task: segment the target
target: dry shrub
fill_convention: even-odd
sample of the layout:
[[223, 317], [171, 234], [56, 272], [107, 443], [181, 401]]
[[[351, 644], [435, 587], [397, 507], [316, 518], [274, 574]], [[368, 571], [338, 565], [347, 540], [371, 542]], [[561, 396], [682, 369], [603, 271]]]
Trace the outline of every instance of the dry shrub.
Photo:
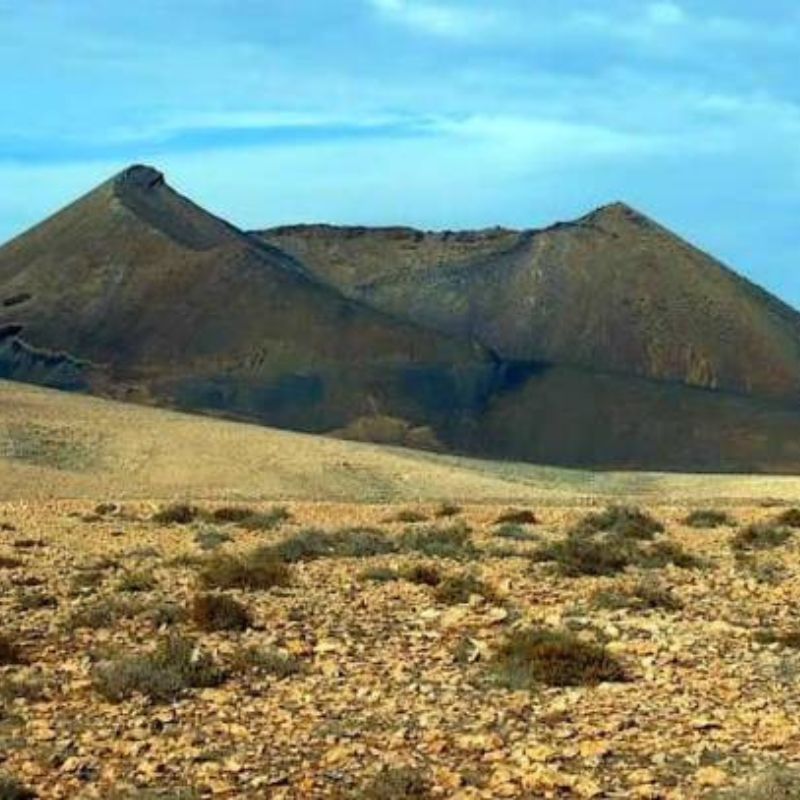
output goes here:
[[268, 548], [259, 548], [241, 556], [225, 554], [214, 554], [205, 560], [199, 574], [199, 580], [204, 587], [211, 589], [265, 590], [288, 585], [291, 577], [288, 567]]
[[491, 669], [502, 685], [514, 689], [529, 689], [539, 685], [562, 687], [592, 685], [604, 682], [617, 682], [626, 680], [626, 674], [620, 663], [601, 646], [585, 642], [572, 633], [541, 628], [514, 631], [501, 646], [491, 663]]
[[215, 594], [199, 594], [193, 598], [190, 611], [190, 616], [194, 624], [202, 630], [209, 632], [226, 630], [241, 631], [249, 628], [252, 624], [252, 618], [246, 607], [234, 599], [225, 595]]
[[161, 641], [152, 653], [128, 656], [98, 665], [93, 674], [94, 686], [100, 695], [113, 702], [119, 702], [136, 694], [141, 694], [156, 702], [168, 702], [177, 700], [187, 689], [213, 687], [222, 683], [225, 676], [208, 655], [201, 652], [192, 641], [178, 637], [170, 637]]
[[509, 509], [504, 512], [495, 520], [495, 524], [500, 525], [504, 524], [525, 525], [530, 525], [537, 524], [538, 520], [534, 512], [529, 510]]

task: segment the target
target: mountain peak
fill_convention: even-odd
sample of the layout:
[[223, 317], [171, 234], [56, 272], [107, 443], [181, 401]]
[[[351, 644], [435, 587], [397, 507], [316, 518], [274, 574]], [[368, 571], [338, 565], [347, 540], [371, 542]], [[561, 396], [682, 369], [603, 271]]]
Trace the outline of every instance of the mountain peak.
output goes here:
[[127, 168], [121, 172], [113, 179], [115, 186], [122, 188], [137, 188], [145, 190], [149, 190], [165, 184], [165, 177], [161, 172], [150, 166], [140, 164], [136, 164]]
[[622, 201], [616, 201], [611, 203], [601, 206], [585, 216], [583, 220], [601, 221], [605, 220], [624, 221], [622, 220], [637, 222], [647, 221], [647, 217], [636, 209]]

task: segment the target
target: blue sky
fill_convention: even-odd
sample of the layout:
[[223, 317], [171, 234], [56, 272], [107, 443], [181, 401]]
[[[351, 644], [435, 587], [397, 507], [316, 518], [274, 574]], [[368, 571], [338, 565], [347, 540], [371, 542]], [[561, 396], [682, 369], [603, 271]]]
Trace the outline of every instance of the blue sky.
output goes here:
[[537, 227], [584, 213], [599, 204], [620, 199], [630, 203], [800, 307], [800, 5], [796, 0], [569, 0], [190, 0], [0, 0], [0, 241], [14, 235], [129, 163], [143, 161], [161, 167], [175, 187], [243, 228], [306, 221], [454, 228], [494, 225]]

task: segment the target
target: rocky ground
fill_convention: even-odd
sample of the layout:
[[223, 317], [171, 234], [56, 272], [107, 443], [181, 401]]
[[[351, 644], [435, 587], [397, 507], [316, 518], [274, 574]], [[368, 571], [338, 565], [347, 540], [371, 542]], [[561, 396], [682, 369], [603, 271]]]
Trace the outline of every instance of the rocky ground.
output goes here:
[[[687, 526], [688, 507], [648, 507], [666, 529], [652, 538], [580, 531], [607, 553], [625, 540], [668, 556], [656, 564], [633, 559], [591, 576], [551, 548], [579, 524], [587, 509], [546, 506], [499, 526], [505, 506], [449, 508], [290, 503], [287, 517], [264, 505], [256, 522], [214, 520], [209, 506], [191, 520], [154, 520], [157, 505], [52, 502], [0, 506], [0, 774], [0, 798], [26, 797], [25, 786], [42, 798], [456, 798], [630, 798], [761, 797], [742, 788], [761, 775], [800, 760], [800, 622], [796, 619], [800, 589], [800, 531], [795, 534], [791, 515], [776, 523], [785, 506], [735, 507], [718, 527]], [[516, 631], [556, 631], [565, 646], [546, 672], [510, 671], [501, 659]], [[249, 563], [255, 548], [275, 547], [270, 569], [282, 568], [272, 588], [220, 588], [221, 565]], [[166, 684], [157, 666], [144, 675], [141, 657], [179, 637], [189, 643], [192, 679]], [[572, 673], [583, 644], [615, 665], [616, 674]], [[245, 608], [209, 618], [195, 598], [207, 594], [232, 598]], [[770, 524], [735, 540], [738, 531], [756, 521]], [[326, 539], [308, 529], [339, 533]]]

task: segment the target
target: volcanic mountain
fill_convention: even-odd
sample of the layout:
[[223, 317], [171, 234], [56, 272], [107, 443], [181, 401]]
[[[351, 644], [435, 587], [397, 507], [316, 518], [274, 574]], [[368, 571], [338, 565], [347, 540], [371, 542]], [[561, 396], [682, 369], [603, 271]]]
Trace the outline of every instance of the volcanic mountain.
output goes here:
[[505, 359], [567, 365], [760, 396], [800, 401], [800, 314], [628, 206], [618, 203], [602, 208], [577, 220], [540, 230], [512, 231], [503, 229], [454, 233], [428, 233], [407, 229], [377, 229], [304, 226], [278, 228], [262, 232], [261, 238], [298, 258], [323, 281], [375, 307], [453, 335], [474, 338]]
[[370, 309], [309, 278], [298, 261], [224, 223], [172, 190], [157, 170], [135, 165], [0, 249], [0, 372], [8, 377], [203, 410], [214, 410], [281, 426], [318, 432], [343, 427], [363, 415], [382, 414], [420, 425], [442, 425], [476, 403], [474, 396], [496, 368], [479, 348]]
[[250, 235], [211, 215], [171, 189], [157, 170], [135, 165], [0, 249], [0, 377], [246, 419], [279, 427], [486, 456], [567, 465], [690, 470], [790, 472], [800, 470], [800, 315], [635, 211], [618, 204], [543, 230], [425, 233], [403, 228], [372, 229], [298, 225]]

